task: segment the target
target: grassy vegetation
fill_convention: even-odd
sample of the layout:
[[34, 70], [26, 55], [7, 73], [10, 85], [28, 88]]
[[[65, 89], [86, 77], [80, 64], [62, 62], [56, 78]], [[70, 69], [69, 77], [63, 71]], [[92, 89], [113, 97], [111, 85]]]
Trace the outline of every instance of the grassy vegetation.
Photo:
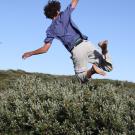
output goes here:
[[11, 70], [7, 71], [0, 71], [0, 134], [17, 134], [54, 135], [135, 135], [135, 83], [109, 80], [101, 80], [95, 79], [86, 84], [82, 85], [78, 82], [74, 76], [58, 76], [48, 75], [36, 73], [29, 73], [22, 71], [15, 71]]

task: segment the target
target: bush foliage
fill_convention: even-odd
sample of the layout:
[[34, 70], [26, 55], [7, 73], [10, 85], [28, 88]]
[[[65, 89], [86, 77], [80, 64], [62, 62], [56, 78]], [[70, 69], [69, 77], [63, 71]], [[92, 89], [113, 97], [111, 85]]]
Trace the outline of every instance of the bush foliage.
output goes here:
[[65, 78], [67, 77], [55, 77], [52, 79], [46, 79], [42, 76], [34, 74], [27, 74], [22, 76], [17, 79], [10, 82], [8, 88], [0, 91], [0, 133], [9, 133], [18, 134], [25, 130], [26, 134], [57, 135], [135, 135], [135, 87], [128, 87], [127, 83], [123, 82], [107, 80], [93, 80], [86, 84], [82, 85], [73, 77]]

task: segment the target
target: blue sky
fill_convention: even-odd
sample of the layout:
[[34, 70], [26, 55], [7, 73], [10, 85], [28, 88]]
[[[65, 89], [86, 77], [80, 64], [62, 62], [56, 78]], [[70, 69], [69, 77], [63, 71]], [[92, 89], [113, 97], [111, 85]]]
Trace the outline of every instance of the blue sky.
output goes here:
[[[15, 69], [20, 69], [31, 72], [39, 72], [44, 73], [66, 75], [70, 75], [74, 74], [73, 64], [70, 58], [70, 54], [58, 40], [54, 40], [52, 45], [48, 53], [32, 57], [26, 60], [22, 60], [21, 57], [24, 52], [34, 50], [42, 46], [46, 34], [45, 32], [51, 21], [45, 18], [43, 14], [43, 8], [47, 1], [48, 0], [0, 0], [0, 70]], [[135, 65], [135, 9], [135, 1], [133, 0], [80, 0], [78, 5], [72, 16], [73, 19], [80, 28], [82, 32], [88, 36], [90, 41], [96, 45], [100, 40], [107, 39], [109, 40], [109, 50], [111, 54], [114, 66], [114, 70], [105, 77], [106, 78], [117, 80], [125, 80], [135, 82], [135, 73], [134, 69]], [[62, 10], [66, 8], [66, 6], [71, 2], [68, 0], [61, 0]], [[102, 78], [98, 74], [93, 78]]]

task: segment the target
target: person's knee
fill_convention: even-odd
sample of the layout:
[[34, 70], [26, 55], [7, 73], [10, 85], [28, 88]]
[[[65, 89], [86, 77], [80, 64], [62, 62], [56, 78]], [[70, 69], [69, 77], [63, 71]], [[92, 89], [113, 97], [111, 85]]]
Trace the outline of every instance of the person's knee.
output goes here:
[[89, 81], [89, 78], [87, 76], [87, 72], [83, 72], [81, 73], [77, 73], [76, 75], [77, 77], [81, 83], [85, 83]]

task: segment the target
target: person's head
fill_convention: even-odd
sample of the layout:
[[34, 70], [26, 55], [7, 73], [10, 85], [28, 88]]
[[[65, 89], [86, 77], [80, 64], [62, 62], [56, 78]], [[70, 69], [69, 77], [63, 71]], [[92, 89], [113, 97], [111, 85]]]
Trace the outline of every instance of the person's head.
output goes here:
[[44, 8], [44, 14], [46, 17], [50, 19], [54, 19], [54, 17], [56, 17], [60, 11], [61, 7], [61, 5], [59, 1], [57, 0], [49, 0], [48, 3]]

